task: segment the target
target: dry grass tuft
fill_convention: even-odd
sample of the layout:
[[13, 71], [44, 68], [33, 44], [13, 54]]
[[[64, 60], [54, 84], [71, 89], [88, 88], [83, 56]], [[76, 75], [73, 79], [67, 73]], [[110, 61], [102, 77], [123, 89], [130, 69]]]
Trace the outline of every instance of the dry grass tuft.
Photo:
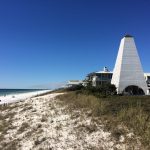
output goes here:
[[47, 122], [48, 119], [46, 115], [43, 115], [41, 121], [42, 122]]
[[40, 139], [37, 138], [34, 142], [35, 146], [39, 145], [40, 144], [46, 140], [45, 136], [44, 138]]
[[[150, 97], [148, 96], [112, 96], [105, 98], [98, 98], [92, 95], [85, 95], [81, 93], [71, 92], [68, 93], [63, 95], [61, 95], [56, 98], [59, 98], [63, 104], [68, 106], [68, 111], [69, 109], [71, 113], [72, 111], [73, 110], [83, 110], [87, 112], [90, 112], [90, 115], [98, 119], [100, 118], [103, 123], [105, 124], [105, 128], [112, 131], [112, 135], [117, 139], [119, 140], [120, 136], [123, 135], [127, 134], [127, 132], [129, 132], [133, 131], [135, 135], [140, 137], [142, 142], [145, 147], [150, 149], [150, 101]], [[126, 129], [122, 129], [118, 128], [118, 125], [121, 125], [127, 127]], [[93, 121], [98, 123], [100, 121], [96, 121], [96, 119], [92, 119], [95, 120]], [[90, 129], [89, 127], [89, 132], [91, 129], [91, 133], [92, 132], [94, 128]]]
[[23, 132], [28, 128], [30, 127], [28, 123], [27, 122], [23, 122], [25, 123], [22, 123], [21, 127], [19, 128], [18, 133], [22, 133]]

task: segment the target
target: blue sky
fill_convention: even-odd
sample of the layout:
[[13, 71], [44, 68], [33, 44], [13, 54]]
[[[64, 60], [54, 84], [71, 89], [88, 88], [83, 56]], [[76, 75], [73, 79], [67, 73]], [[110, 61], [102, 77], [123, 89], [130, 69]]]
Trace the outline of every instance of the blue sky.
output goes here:
[[35, 88], [54, 87], [60, 85], [70, 79], [83, 79], [87, 73], [94, 71], [101, 70], [104, 66], [108, 66], [110, 70], [113, 70], [121, 38], [127, 33], [129, 33], [134, 36], [143, 67], [145, 72], [150, 72], [150, 16], [149, 18], [150, 10], [150, 1], [146, 0], [85, 0], [8, 0], [1, 0], [0, 3], [0, 88]]

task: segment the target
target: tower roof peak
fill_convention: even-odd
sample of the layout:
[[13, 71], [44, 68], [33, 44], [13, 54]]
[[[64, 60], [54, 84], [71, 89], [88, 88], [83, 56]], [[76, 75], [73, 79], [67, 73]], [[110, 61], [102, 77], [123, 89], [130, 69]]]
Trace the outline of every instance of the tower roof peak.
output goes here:
[[123, 37], [128, 38], [133, 38], [133, 36], [129, 34], [127, 34]]

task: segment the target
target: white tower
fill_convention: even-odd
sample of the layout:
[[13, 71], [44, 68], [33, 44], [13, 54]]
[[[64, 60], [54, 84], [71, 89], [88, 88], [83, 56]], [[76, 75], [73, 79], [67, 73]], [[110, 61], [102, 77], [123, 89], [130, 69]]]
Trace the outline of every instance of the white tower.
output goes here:
[[144, 78], [144, 75], [142, 67], [140, 60], [133, 37], [129, 35], [126, 35], [121, 41], [115, 66], [111, 82], [113, 84], [117, 87], [117, 92], [118, 94], [122, 93], [131, 94], [147, 94], [148, 89], [147, 86], [146, 82]]

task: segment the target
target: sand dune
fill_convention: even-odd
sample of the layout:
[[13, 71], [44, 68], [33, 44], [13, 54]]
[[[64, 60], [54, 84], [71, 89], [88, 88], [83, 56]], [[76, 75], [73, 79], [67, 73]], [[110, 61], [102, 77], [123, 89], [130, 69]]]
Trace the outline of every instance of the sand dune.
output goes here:
[[75, 110], [69, 113], [65, 106], [62, 106], [60, 101], [55, 97], [60, 94], [56, 94], [51, 94], [34, 98], [29, 98], [25, 101], [15, 103], [11, 104], [6, 108], [2, 109], [1, 117], [3, 121], [0, 122], [1, 131], [0, 134], [0, 149], [7, 150], [11, 149], [16, 150], [60, 150], [86, 150], [90, 149], [99, 150], [111, 150], [116, 149], [125, 150], [127, 146], [124, 142], [124, 137], [121, 138], [120, 141], [116, 141], [111, 135], [111, 133], [104, 131], [103, 124], [97, 124], [92, 121], [92, 117], [87, 116], [87, 114], [83, 112]]

